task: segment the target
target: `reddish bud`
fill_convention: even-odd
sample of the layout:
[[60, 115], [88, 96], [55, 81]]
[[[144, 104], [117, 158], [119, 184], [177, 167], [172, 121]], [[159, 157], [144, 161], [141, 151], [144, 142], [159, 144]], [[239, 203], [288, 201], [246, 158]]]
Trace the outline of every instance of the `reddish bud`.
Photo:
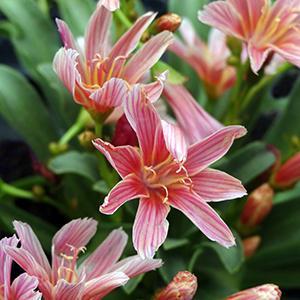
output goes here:
[[300, 178], [300, 152], [299, 152], [285, 162], [277, 171], [274, 176], [274, 184], [279, 187], [284, 188], [289, 187], [296, 183]]
[[173, 279], [168, 285], [168, 286], [155, 295], [154, 299], [157, 300], [189, 300], [193, 299], [197, 289], [197, 277], [189, 272], [187, 271], [181, 271], [175, 275]]
[[251, 288], [241, 291], [226, 298], [226, 300], [246, 300], [255, 299], [260, 300], [258, 299], [276, 300], [280, 300], [282, 294], [278, 286], [277, 286], [273, 284], [265, 284], [263, 285]]
[[175, 32], [179, 27], [181, 23], [181, 17], [178, 15], [174, 13], [168, 13], [164, 15], [163, 15], [157, 19], [154, 25], [154, 29], [155, 28], [157, 32], [161, 32], [165, 30], [172, 31], [170, 32]]
[[274, 193], [273, 189], [271, 187], [267, 182], [256, 189], [252, 192], [251, 192], [243, 209], [241, 216], [241, 223], [250, 227], [253, 227], [260, 224], [266, 217], [270, 212], [272, 208], [272, 204]]
[[126, 145], [137, 146], [138, 143], [136, 134], [130, 125], [125, 115], [124, 115], [120, 117], [120, 118], [117, 122], [115, 129], [115, 132], [112, 140], [112, 144], [115, 146], [121, 146]]
[[246, 257], [250, 257], [255, 253], [261, 242], [261, 237], [257, 235], [256, 236], [252, 236], [243, 240], [242, 243], [243, 243], [244, 255]]

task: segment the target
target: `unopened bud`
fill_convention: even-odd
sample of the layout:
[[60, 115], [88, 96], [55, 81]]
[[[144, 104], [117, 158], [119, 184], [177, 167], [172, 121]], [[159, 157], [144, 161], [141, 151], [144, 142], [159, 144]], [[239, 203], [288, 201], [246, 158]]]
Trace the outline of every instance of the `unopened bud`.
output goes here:
[[289, 159], [280, 167], [279, 168], [274, 176], [274, 185], [281, 188], [285, 188], [290, 187], [300, 180], [300, 152], [299, 152]]
[[49, 144], [49, 150], [53, 155], [57, 155], [62, 153], [66, 151], [67, 151], [68, 147], [68, 144], [62, 144], [54, 142], [53, 142]]
[[38, 199], [44, 196], [45, 195], [45, 191], [43, 187], [39, 185], [34, 185], [32, 188], [32, 192], [37, 199]]
[[182, 21], [180, 16], [174, 13], [168, 13], [164, 15], [163, 15], [156, 20], [154, 24], [154, 27], [157, 32], [161, 32], [165, 30], [172, 31], [170, 32], [175, 32], [179, 27], [181, 25], [181, 21]]
[[260, 224], [267, 216], [270, 212], [272, 208], [272, 204], [273, 200], [274, 192], [270, 185], [267, 182], [256, 189], [252, 192], [251, 192], [243, 209], [241, 216], [241, 223], [247, 226], [252, 227]]
[[78, 140], [81, 146], [86, 149], [89, 150], [95, 149], [94, 148], [92, 142], [96, 137], [95, 133], [92, 131], [87, 130], [83, 132], [78, 136]]
[[235, 57], [237, 56], [232, 56], [232, 55], [228, 57], [226, 61], [228, 65], [233, 66], [238, 66], [240, 62], [239, 58]]
[[182, 271], [178, 273], [177, 273], [172, 280], [168, 285], [168, 286], [156, 294], [154, 298], [156, 300], [179, 300], [177, 299], [186, 300], [192, 300], [197, 290], [197, 277], [189, 272], [187, 271]]
[[244, 254], [245, 257], [250, 257], [255, 253], [261, 242], [261, 237], [257, 235], [256, 236], [252, 236], [247, 238], [242, 241], [243, 244]]
[[277, 286], [273, 284], [265, 284], [263, 285], [247, 289], [234, 294], [226, 298], [226, 300], [238, 300], [255, 299], [260, 300], [258, 299], [275, 300], [280, 300], [282, 294], [278, 286]]
[[226, 42], [227, 46], [230, 50], [232, 55], [237, 57], [239, 60], [242, 52], [242, 44], [240, 40], [236, 38], [231, 36], [227, 36], [227, 38]]

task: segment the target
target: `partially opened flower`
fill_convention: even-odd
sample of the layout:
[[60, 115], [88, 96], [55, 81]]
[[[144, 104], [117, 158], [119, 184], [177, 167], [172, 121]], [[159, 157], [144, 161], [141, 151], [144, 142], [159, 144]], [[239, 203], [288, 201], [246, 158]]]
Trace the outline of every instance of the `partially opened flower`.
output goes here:
[[11, 274], [12, 260], [10, 256], [5, 253], [5, 249], [7, 246], [16, 247], [19, 241], [16, 237], [17, 236], [13, 236], [9, 238], [4, 238], [0, 240], [0, 267], [0, 299], [7, 300], [21, 299], [24, 300], [37, 300], [41, 299], [41, 293], [35, 291], [38, 285], [38, 281], [37, 278], [27, 275], [29, 274], [24, 273], [19, 276], [11, 283]]
[[164, 95], [168, 103], [171, 107], [176, 117], [178, 124], [183, 132], [186, 139], [189, 144], [192, 144], [204, 139], [210, 135], [225, 127], [205, 111], [197, 102], [185, 87], [182, 85], [165, 84], [163, 96]]
[[38, 239], [28, 224], [16, 221], [14, 223], [15, 228], [21, 242], [21, 248], [17, 248], [15, 244], [6, 248], [7, 253], [30, 275], [35, 275], [38, 279], [38, 286], [43, 295], [43, 299], [50, 300], [75, 300], [101, 299], [106, 295], [116, 288], [126, 283], [131, 278], [140, 274], [157, 268], [161, 265], [161, 261], [152, 259], [143, 260], [138, 256], [134, 256], [126, 258], [118, 262], [127, 242], [127, 235], [122, 229], [114, 230], [110, 234], [99, 247], [78, 266], [77, 260], [80, 252], [84, 251], [86, 245], [96, 232], [97, 223], [95, 220], [86, 218], [73, 220], [64, 226], [57, 232], [52, 241], [52, 265], [50, 265]]
[[251, 64], [252, 70], [256, 73], [259, 71], [270, 53], [274, 52], [280, 55], [286, 60], [299, 67], [300, 65], [300, 37], [299, 33], [300, 21], [299, 15], [300, 4], [300, 0], [277, 0], [273, 5], [271, 1], [259, 0], [255, 1], [251, 0], [221, 0], [206, 5], [203, 10], [199, 12], [199, 19], [204, 23], [215, 27], [224, 32], [228, 35], [236, 37], [246, 43], [247, 49]]
[[124, 109], [126, 117], [137, 135], [139, 143], [139, 150], [131, 146], [124, 146], [116, 147], [100, 139], [95, 140], [94, 144], [96, 148], [104, 154], [111, 164], [118, 172], [123, 180], [113, 188], [100, 208], [101, 213], [112, 214], [126, 202], [136, 198], [140, 198], [138, 209], [133, 227], [133, 242], [138, 254], [144, 257], [153, 257], [156, 251], [166, 238], [168, 230], [168, 223], [166, 219], [171, 206], [181, 211], [210, 239], [216, 241], [225, 247], [229, 247], [235, 244], [234, 237], [228, 227], [207, 203], [211, 201], [218, 201], [240, 197], [246, 193], [240, 181], [223, 172], [208, 168], [208, 166], [226, 154], [235, 139], [242, 136], [247, 132], [243, 126], [230, 126], [222, 128], [199, 142], [188, 147], [179, 128], [160, 119], [151, 102], [139, 88], [135, 87], [129, 94], [124, 103]]
[[[63, 83], [72, 94], [75, 101], [83, 106], [96, 118], [104, 119], [112, 112], [113, 108], [120, 106], [130, 86], [139, 82], [143, 76], [158, 60], [172, 41], [172, 33], [168, 31], [164, 31], [153, 37], [140, 49], [135, 54], [131, 55], [137, 46], [140, 39], [144, 32], [156, 16], [154, 13], [147, 13], [140, 17], [126, 33], [111, 48], [109, 44], [109, 31], [111, 23], [112, 13], [103, 5], [108, 1], [100, 1], [97, 6], [96, 10], [90, 18], [86, 31], [84, 39], [84, 46], [80, 47], [72, 35], [66, 23], [61, 20], [57, 20], [58, 27], [64, 46], [56, 54], [53, 63], [54, 69]], [[160, 80], [155, 84], [149, 84], [145, 90], [151, 94], [155, 94], [155, 90], [162, 88]]]
[[184, 19], [179, 29], [184, 42], [178, 39], [175, 39], [174, 43], [170, 45], [168, 49], [170, 50], [190, 64], [191, 67], [196, 71], [198, 75], [203, 81], [207, 92], [210, 97], [214, 99], [220, 96], [229, 88], [233, 86], [236, 77], [234, 67], [227, 65], [227, 58], [229, 57], [230, 53], [226, 45], [226, 38], [224, 34], [215, 29], [210, 31], [208, 43], [203, 42], [198, 36], [189, 20]]
[[281, 292], [278, 286], [277, 286], [273, 284], [265, 284], [263, 285], [247, 289], [239, 292], [226, 298], [226, 300], [260, 300], [258, 299], [264, 300], [262, 299], [271, 300], [280, 300], [281, 298]]

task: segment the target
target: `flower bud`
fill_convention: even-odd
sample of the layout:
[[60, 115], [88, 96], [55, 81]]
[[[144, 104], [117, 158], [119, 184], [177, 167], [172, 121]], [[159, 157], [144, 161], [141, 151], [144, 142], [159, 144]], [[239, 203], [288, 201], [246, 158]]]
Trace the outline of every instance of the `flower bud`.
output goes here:
[[60, 144], [55, 142], [51, 142], [49, 145], [49, 150], [53, 155], [57, 155], [67, 151], [69, 146], [67, 145], [69, 144]]
[[78, 136], [78, 140], [81, 146], [86, 149], [89, 150], [95, 149], [94, 148], [92, 142], [96, 137], [95, 133], [91, 131], [87, 130], [83, 132]]
[[274, 193], [273, 189], [271, 187], [267, 182], [256, 189], [252, 192], [251, 192], [243, 209], [241, 216], [241, 223], [247, 226], [252, 227], [260, 224], [267, 216], [270, 212], [272, 208], [272, 204]]
[[230, 50], [233, 56], [236, 56], [239, 60], [242, 52], [242, 44], [240, 40], [236, 38], [231, 36], [227, 36], [227, 41], [226, 39], [227, 46]]
[[226, 298], [226, 300], [238, 300], [257, 299], [280, 300], [282, 294], [278, 286], [277, 286], [273, 284], [265, 284], [263, 285], [251, 288], [241, 291]]
[[246, 257], [250, 257], [255, 253], [261, 242], [261, 237], [257, 235], [253, 236], [243, 239], [242, 244], [243, 242], [244, 256]]
[[32, 188], [32, 192], [37, 199], [38, 199], [42, 198], [45, 194], [45, 191], [43, 187], [39, 185], [34, 185]]
[[157, 19], [154, 25], [154, 27], [157, 32], [161, 32], [165, 30], [172, 31], [170, 32], [175, 32], [179, 27], [181, 23], [181, 17], [178, 15], [174, 13], [168, 13], [163, 15]]
[[167, 287], [163, 289], [155, 295], [154, 299], [157, 300], [189, 300], [193, 299], [197, 289], [197, 277], [189, 272], [187, 271], [181, 271], [176, 274], [173, 279], [168, 285]]
[[285, 162], [277, 171], [274, 176], [274, 185], [279, 187], [282, 188], [286, 188], [291, 186], [297, 182], [300, 178], [300, 152], [299, 152]]

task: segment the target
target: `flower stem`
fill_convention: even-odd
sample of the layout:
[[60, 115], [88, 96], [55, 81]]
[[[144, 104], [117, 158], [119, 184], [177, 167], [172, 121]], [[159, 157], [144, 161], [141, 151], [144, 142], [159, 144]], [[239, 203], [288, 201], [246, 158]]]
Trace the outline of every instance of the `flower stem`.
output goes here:
[[121, 9], [117, 9], [119, 10], [116, 10], [114, 14], [119, 20], [126, 28], [127, 29], [129, 29], [132, 25], [131, 21], [130, 21]]
[[32, 200], [35, 198], [32, 192], [18, 188], [14, 186], [4, 182], [1, 179], [0, 182], [0, 192], [4, 193], [4, 194], [16, 197], [21, 198]]

